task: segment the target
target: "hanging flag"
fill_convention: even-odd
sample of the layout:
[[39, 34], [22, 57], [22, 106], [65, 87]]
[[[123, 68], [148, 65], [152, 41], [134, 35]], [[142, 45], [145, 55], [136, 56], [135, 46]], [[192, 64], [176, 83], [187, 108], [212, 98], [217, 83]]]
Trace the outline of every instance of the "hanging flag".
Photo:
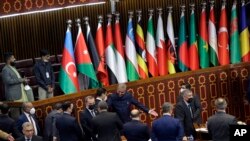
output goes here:
[[137, 55], [138, 69], [140, 77], [141, 78], [143, 79], [148, 78], [148, 69], [146, 63], [146, 52], [144, 39], [144, 35], [143, 30], [141, 24], [141, 11], [137, 11], [138, 15], [138, 19], [136, 27], [136, 47]]
[[108, 73], [105, 66], [105, 47], [103, 33], [102, 23], [103, 21], [102, 22], [103, 17], [101, 16], [99, 16], [98, 26], [97, 28], [95, 41], [98, 53], [100, 60], [98, 67], [98, 71], [97, 74], [98, 80], [103, 84], [101, 85], [108, 86], [109, 84], [108, 77]]
[[[79, 73], [85, 76], [89, 79], [89, 85], [85, 87], [87, 88], [94, 88], [98, 87], [98, 82], [96, 76], [96, 75], [93, 64], [92, 64], [89, 52], [83, 35], [80, 22], [80, 19], [78, 19], [78, 23], [77, 24], [78, 28], [78, 32], [75, 47], [75, 55], [76, 59], [77, 69]], [[80, 80], [83, 81], [85, 80]]]
[[116, 84], [117, 82], [117, 77], [118, 75], [117, 70], [118, 72], [117, 68], [116, 55], [116, 51], [113, 41], [112, 29], [111, 27], [112, 15], [108, 15], [108, 21], [106, 31], [105, 49], [106, 62], [107, 66], [107, 67], [109, 78], [109, 83], [112, 84]]
[[118, 73], [118, 79], [117, 77], [118, 83], [124, 83], [128, 81], [126, 69], [125, 60], [124, 49], [121, 35], [119, 19], [119, 15], [117, 12], [116, 16], [115, 29], [114, 33], [116, 38], [115, 38], [114, 42], [115, 40], [116, 53], [117, 68], [120, 70], [116, 72]]
[[169, 74], [177, 73], [176, 72], [175, 68], [176, 58], [177, 60], [175, 45], [174, 30], [173, 26], [172, 13], [172, 7], [169, 7], [167, 21], [167, 56], [168, 66], [168, 70]]
[[199, 42], [198, 46], [199, 48], [200, 66], [201, 68], [205, 68], [209, 67], [209, 60], [208, 43], [208, 34], [206, 20], [206, 3], [202, 3], [202, 10], [200, 18], [199, 38]]
[[91, 72], [93, 76], [90, 77], [93, 79], [90, 79], [89, 84], [89, 88], [95, 88], [100, 87], [100, 84], [96, 76], [97, 73], [102, 71], [100, 69], [99, 66], [99, 64], [100, 62], [96, 47], [91, 31], [88, 20], [89, 20], [88, 17], [83, 18], [85, 19], [86, 34], [85, 35], [87, 43], [87, 45], [90, 57], [91, 57], [92, 62], [89, 63], [93, 64], [94, 70], [94, 72]]
[[178, 48], [178, 65], [180, 69], [182, 72], [187, 71], [189, 66], [188, 49], [186, 35], [186, 29], [185, 12], [185, 6], [182, 6], [180, 21], [179, 31]]
[[159, 9], [159, 15], [157, 24], [156, 37], [157, 53], [157, 59], [159, 74], [160, 76], [165, 75], [169, 74], [168, 73], [167, 64], [167, 53], [165, 41], [163, 25], [162, 14], [162, 9]]
[[228, 38], [227, 21], [226, 9], [225, 7], [226, 3], [224, 2], [223, 2], [221, 10], [220, 20], [219, 24], [218, 39], [218, 45], [219, 61], [220, 65], [225, 65], [229, 64], [229, 51]]
[[210, 62], [211, 62], [213, 66], [217, 66], [218, 64], [218, 54], [217, 39], [216, 28], [215, 23], [214, 8], [214, 4], [215, 3], [211, 2], [210, 9], [209, 21], [208, 26], [209, 43], [210, 57]]
[[196, 35], [197, 34], [196, 31], [196, 24], [194, 10], [194, 5], [191, 5], [191, 9], [190, 22], [189, 27], [190, 25], [189, 40], [189, 45], [190, 43], [189, 52], [189, 66], [191, 70], [198, 70], [199, 68], [199, 58], [197, 42]]
[[135, 43], [134, 34], [132, 16], [133, 13], [131, 12], [129, 16], [129, 18], [127, 30], [126, 40], [125, 44], [126, 56], [126, 64], [128, 80], [130, 81], [134, 81], [139, 79], [138, 65], [137, 62], [136, 54]]
[[73, 48], [72, 37], [70, 29], [71, 28], [70, 21], [67, 28], [65, 40], [63, 53], [62, 56], [62, 61], [61, 68], [59, 74], [59, 84], [64, 94], [68, 94], [78, 92], [79, 90], [79, 86], [77, 76], [75, 61], [74, 56]]
[[250, 60], [250, 49], [249, 36], [249, 32], [247, 24], [246, 13], [245, 5], [244, 1], [242, 1], [240, 13], [240, 29], [239, 27], [240, 33], [240, 37], [241, 53], [241, 57], [243, 62], [249, 62]]
[[232, 7], [231, 14], [230, 32], [230, 59], [232, 64], [239, 63], [241, 60], [240, 43], [239, 40], [238, 23], [236, 4], [236, 1], [234, 1], [234, 3]]
[[148, 66], [149, 74], [153, 77], [158, 76], [158, 69], [156, 55], [156, 49], [154, 37], [153, 18], [152, 20], [153, 12], [153, 10], [149, 10], [149, 19], [147, 25], [147, 33], [146, 42], [147, 56]]

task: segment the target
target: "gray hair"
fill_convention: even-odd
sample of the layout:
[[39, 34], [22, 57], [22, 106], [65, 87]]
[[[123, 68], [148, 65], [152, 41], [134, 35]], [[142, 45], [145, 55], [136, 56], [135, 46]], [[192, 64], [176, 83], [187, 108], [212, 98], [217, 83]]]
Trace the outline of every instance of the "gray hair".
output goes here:
[[225, 110], [227, 106], [227, 103], [225, 99], [223, 98], [217, 98], [214, 103], [216, 107], [216, 109], [221, 110]]
[[183, 97], [189, 94], [190, 93], [192, 93], [192, 91], [188, 89], [183, 90], [180, 94], [182, 97]]
[[173, 109], [173, 105], [169, 102], [165, 102], [162, 106], [162, 112], [164, 113], [168, 113]]
[[22, 128], [25, 129], [27, 127], [32, 127], [33, 129], [33, 127], [32, 123], [28, 122], [24, 122], [22, 125]]

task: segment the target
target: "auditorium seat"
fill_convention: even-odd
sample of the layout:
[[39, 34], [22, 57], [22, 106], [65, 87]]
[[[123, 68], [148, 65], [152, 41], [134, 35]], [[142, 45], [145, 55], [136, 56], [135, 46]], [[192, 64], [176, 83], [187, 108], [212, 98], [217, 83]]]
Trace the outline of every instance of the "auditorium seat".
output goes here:
[[57, 55], [57, 62], [60, 63], [61, 63], [62, 59], [62, 54], [58, 54], [60, 55]]
[[56, 72], [60, 71], [61, 63], [54, 63], [56, 64], [52, 64], [53, 71]]
[[0, 71], [2, 71], [2, 70], [5, 65], [5, 63], [0, 63]]
[[33, 71], [33, 67], [29, 67], [27, 68], [21, 68], [17, 69], [21, 76], [23, 77], [26, 76], [24, 77], [29, 77], [34, 75]]
[[33, 64], [33, 60], [31, 57], [30, 59], [18, 60], [16, 61], [16, 65], [15, 66], [17, 69], [22, 68], [24, 68], [33, 67], [34, 63]]

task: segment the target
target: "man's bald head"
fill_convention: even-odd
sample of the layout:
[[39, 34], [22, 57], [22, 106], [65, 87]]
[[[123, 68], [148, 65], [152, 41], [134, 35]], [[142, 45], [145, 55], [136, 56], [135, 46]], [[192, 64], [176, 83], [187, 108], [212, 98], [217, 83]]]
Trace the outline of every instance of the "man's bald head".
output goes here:
[[140, 111], [136, 109], [133, 109], [130, 114], [132, 119], [135, 118], [139, 118], [140, 116]]

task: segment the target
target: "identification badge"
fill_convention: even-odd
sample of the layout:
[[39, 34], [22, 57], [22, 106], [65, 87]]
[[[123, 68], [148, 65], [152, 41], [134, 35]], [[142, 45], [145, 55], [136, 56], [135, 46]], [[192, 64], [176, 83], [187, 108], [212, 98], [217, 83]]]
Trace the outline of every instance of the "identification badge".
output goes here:
[[50, 78], [50, 76], [48, 72], [46, 72], [46, 77], [49, 78]]

